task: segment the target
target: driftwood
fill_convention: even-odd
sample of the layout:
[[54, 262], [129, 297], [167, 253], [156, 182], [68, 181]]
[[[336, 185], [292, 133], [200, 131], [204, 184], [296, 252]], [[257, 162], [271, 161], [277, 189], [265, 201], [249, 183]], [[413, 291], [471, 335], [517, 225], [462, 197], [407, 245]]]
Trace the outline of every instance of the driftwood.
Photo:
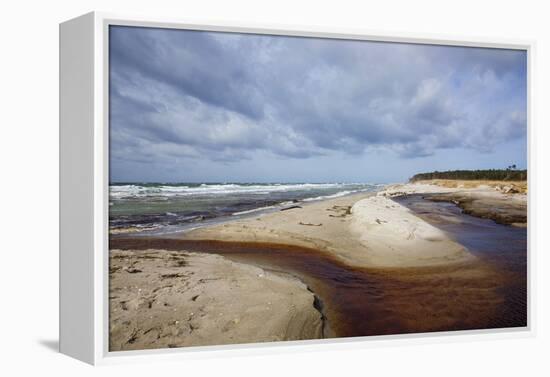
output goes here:
[[336, 206], [336, 205], [331, 208], [325, 209], [328, 211], [332, 211], [338, 213], [336, 214], [329, 214], [329, 217], [334, 217], [343, 218], [351, 214], [351, 206]]
[[302, 207], [298, 205], [293, 205], [295, 206], [292, 206], [280, 209], [280, 211], [284, 211], [294, 209], [298, 209], [302, 208]]
[[309, 223], [299, 222], [299, 225], [312, 226], [322, 226], [322, 223], [315, 224], [313, 223]]

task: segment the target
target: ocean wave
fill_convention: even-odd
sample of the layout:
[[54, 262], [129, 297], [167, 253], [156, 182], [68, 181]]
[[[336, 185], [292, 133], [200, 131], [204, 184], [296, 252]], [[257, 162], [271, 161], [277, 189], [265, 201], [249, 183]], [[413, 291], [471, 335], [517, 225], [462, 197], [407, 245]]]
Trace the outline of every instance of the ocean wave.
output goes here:
[[304, 202], [315, 201], [340, 197], [356, 193], [370, 191], [367, 189], [363, 189], [365, 190], [349, 190], [351, 191], [346, 190], [335, 193], [330, 195], [320, 196], [309, 198], [307, 198], [303, 199]]
[[273, 192], [306, 191], [333, 189], [361, 186], [374, 186], [367, 184], [325, 183], [316, 183], [286, 184], [278, 183], [276, 184], [201, 184], [196, 186], [184, 185], [169, 185], [143, 186], [134, 184], [122, 185], [114, 185], [110, 186], [110, 197], [114, 199], [144, 198], [149, 197], [163, 197], [192, 196], [240, 194], [266, 195]]
[[232, 213], [232, 216], [236, 216], [253, 213], [266, 210], [269, 209], [276, 208], [276, 206], [264, 206], [266, 207], [262, 207], [248, 210]]

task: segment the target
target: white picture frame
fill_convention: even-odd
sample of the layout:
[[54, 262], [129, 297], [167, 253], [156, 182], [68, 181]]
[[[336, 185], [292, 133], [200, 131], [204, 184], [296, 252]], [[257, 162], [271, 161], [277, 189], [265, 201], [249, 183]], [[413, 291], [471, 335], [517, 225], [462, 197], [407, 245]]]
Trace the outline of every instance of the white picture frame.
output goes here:
[[[108, 30], [110, 25], [124, 25], [231, 32], [412, 43], [513, 49], [526, 50], [528, 66], [528, 170], [532, 169], [533, 142], [533, 100], [533, 55], [536, 47], [533, 41], [503, 40], [380, 32], [369, 31], [269, 25], [258, 25], [223, 22], [199, 24], [176, 20], [93, 12], [60, 24], [60, 352], [91, 364], [101, 364], [122, 362], [242, 354], [260, 354], [272, 352], [291, 352], [324, 348], [343, 349], [412, 342], [470, 341], [488, 337], [499, 338], [533, 336], [535, 332], [534, 271], [535, 253], [532, 249], [532, 225], [528, 230], [528, 327], [519, 329], [485, 330], [316, 340], [272, 343], [115, 352], [108, 351], [108, 170], [109, 166], [108, 143]], [[532, 204], [535, 195], [532, 174], [529, 174], [528, 222], [532, 224], [535, 208]]]

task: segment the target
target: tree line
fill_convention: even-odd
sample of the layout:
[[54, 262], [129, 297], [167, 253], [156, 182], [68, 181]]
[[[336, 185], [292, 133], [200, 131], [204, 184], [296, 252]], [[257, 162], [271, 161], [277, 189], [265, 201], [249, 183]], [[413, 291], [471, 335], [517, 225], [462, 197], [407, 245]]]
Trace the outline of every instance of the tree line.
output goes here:
[[506, 169], [470, 170], [461, 170], [445, 171], [441, 172], [437, 171], [417, 174], [410, 178], [411, 182], [423, 180], [439, 179], [472, 180], [491, 180], [514, 181], [523, 181], [527, 179], [527, 170], [514, 170], [509, 167]]

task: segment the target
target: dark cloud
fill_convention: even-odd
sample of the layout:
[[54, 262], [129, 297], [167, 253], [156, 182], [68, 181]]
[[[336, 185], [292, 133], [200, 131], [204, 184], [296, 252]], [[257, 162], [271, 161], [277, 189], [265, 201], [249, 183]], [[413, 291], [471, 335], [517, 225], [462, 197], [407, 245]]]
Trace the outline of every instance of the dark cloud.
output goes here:
[[172, 87], [182, 95], [190, 95], [208, 104], [219, 106], [257, 118], [262, 115], [262, 105], [258, 102], [256, 88], [252, 83], [253, 79], [241, 64], [240, 51], [225, 50], [218, 43], [214, 43], [208, 33], [197, 31], [186, 31], [182, 39], [181, 31], [168, 29], [114, 28], [111, 33], [111, 44], [116, 47], [111, 49], [110, 60], [115, 70], [119, 67], [122, 75], [149, 78]]
[[490, 153], [498, 144], [526, 136], [526, 54], [521, 51], [490, 49], [250, 35], [131, 27], [110, 27], [111, 141], [112, 161], [138, 159], [165, 163], [181, 158], [209, 158], [216, 161], [236, 161], [253, 157], [255, 151], [269, 153], [278, 158], [304, 159], [338, 153], [357, 155], [374, 148], [391, 151], [404, 158], [426, 157], [442, 149], [463, 148]]

